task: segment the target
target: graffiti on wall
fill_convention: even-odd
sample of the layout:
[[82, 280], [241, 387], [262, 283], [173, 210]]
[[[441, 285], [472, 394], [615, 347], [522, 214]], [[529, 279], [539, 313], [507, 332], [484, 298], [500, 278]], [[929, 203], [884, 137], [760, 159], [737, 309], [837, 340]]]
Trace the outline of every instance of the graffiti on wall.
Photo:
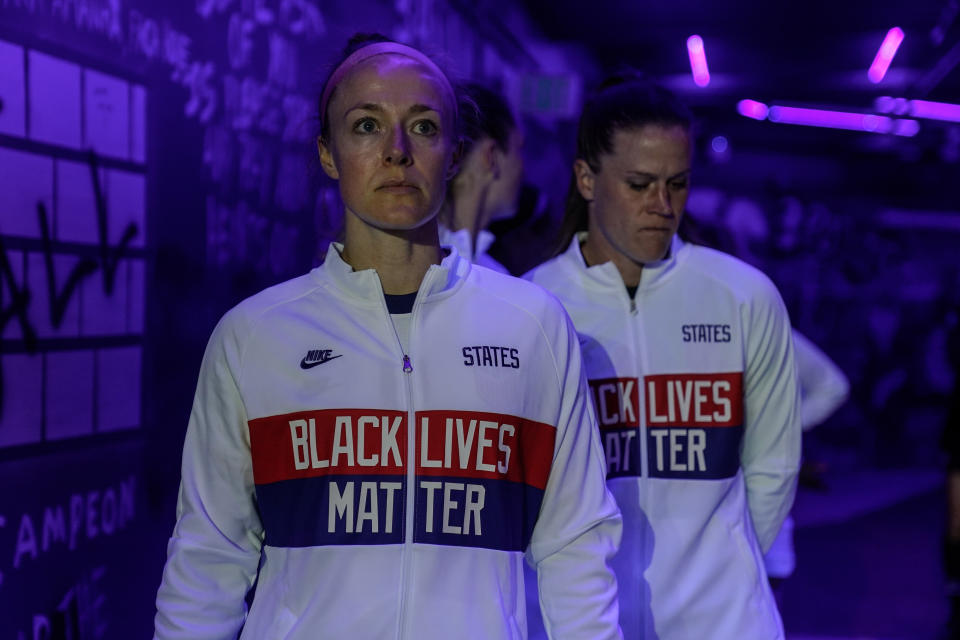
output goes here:
[[24, 512], [16, 522], [16, 534], [11, 566], [16, 571], [43, 555], [63, 550], [75, 551], [85, 543], [103, 536], [109, 537], [123, 531], [134, 518], [136, 478], [132, 475], [113, 486], [93, 489], [82, 493], [72, 493], [61, 503], [37, 507], [34, 513]]
[[211, 88], [220, 107], [204, 122], [203, 161], [212, 187], [206, 196], [208, 265], [215, 268], [243, 266], [278, 276], [292, 275], [305, 266], [295, 250], [297, 239], [304, 229], [302, 213], [310, 207], [309, 154], [314, 120], [313, 101], [301, 92], [307, 87], [300, 59], [305, 48], [317, 43], [327, 30], [323, 15], [315, 4], [301, 0], [246, 0], [242, 1], [198, 0], [195, 12], [206, 25], [224, 36], [226, 66], [210, 72]]
[[53, 611], [34, 614], [30, 632], [18, 631], [16, 640], [65, 640], [82, 639], [98, 640], [105, 637], [110, 625], [103, 611], [109, 597], [100, 584], [108, 568], [104, 565], [99, 565], [82, 575], [72, 586], [68, 588]]
[[276, 279], [303, 269], [305, 260], [290, 250], [277, 252], [276, 245], [305, 231], [303, 215], [312, 205], [309, 173], [313, 119], [313, 96], [302, 93], [316, 90], [313, 66], [306, 70], [300, 62], [304, 51], [319, 44], [328, 29], [318, 2], [307, 0], [197, 0], [192, 7], [159, 7], [123, 0], [36, 0], [1, 0], [0, 6], [94, 40], [102, 49], [119, 55], [123, 62], [165, 77], [164, 100], [179, 100], [184, 118], [202, 126], [203, 153], [209, 208], [210, 238], [243, 235], [241, 243], [216, 245], [208, 260], [209, 267], [246, 267], [252, 262]]
[[[49, 322], [54, 329], [61, 328], [68, 308], [79, 292], [82, 281], [99, 272], [101, 276], [102, 290], [105, 296], [112, 296], [116, 286], [118, 269], [133, 240], [139, 232], [136, 222], [128, 222], [116, 244], [109, 242], [109, 218], [102, 185], [99, 176], [99, 165], [96, 154], [91, 151], [88, 162], [95, 203], [97, 238], [96, 257], [78, 256], [63, 278], [58, 274], [49, 212], [45, 203], [39, 200], [36, 205], [37, 222], [40, 230], [41, 253]], [[30, 305], [41, 298], [24, 280], [18, 282], [4, 238], [0, 235], [0, 302], [0, 336], [8, 323], [15, 320], [19, 326], [25, 351], [29, 354], [38, 353], [37, 331], [31, 320]], [[0, 366], [0, 427], [2, 423], [4, 403], [3, 370]], [[4, 355], [0, 349], [0, 359]]]
[[[0, 517], [0, 598], [5, 614], [0, 624], [0, 636], [28, 640], [91, 640], [101, 638], [125, 637], [127, 631], [126, 590], [138, 588], [130, 581], [140, 572], [130, 568], [151, 566], [143, 556], [141, 543], [145, 521], [142, 513], [140, 476], [125, 462], [116, 469], [87, 472], [88, 478], [65, 491], [48, 477], [16, 500], [6, 501], [7, 507]], [[57, 466], [75, 473], [85, 466], [85, 462], [67, 455], [41, 465], [47, 473]], [[128, 457], [135, 450], [128, 445], [104, 452], [103, 461], [114, 457]], [[7, 485], [24, 488], [9, 470], [4, 470]]]

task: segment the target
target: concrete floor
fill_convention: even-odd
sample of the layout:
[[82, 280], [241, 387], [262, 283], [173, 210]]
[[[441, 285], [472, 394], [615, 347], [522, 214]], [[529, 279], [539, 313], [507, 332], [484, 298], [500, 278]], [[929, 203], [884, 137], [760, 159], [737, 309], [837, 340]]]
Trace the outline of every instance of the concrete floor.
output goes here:
[[781, 589], [781, 610], [789, 640], [940, 640], [947, 614], [940, 558], [944, 500], [941, 472], [905, 470], [850, 473], [825, 477], [827, 488], [823, 491], [800, 490], [795, 506], [797, 570]]
[[[930, 470], [873, 470], [823, 474], [824, 489], [799, 489], [794, 509], [797, 570], [780, 588], [778, 595], [788, 640], [948, 640], [942, 633], [947, 615], [943, 575], [940, 564], [941, 535], [944, 519], [943, 472]], [[546, 638], [537, 610], [535, 593], [528, 594], [531, 639]], [[533, 573], [528, 571], [528, 580], [535, 581]]]

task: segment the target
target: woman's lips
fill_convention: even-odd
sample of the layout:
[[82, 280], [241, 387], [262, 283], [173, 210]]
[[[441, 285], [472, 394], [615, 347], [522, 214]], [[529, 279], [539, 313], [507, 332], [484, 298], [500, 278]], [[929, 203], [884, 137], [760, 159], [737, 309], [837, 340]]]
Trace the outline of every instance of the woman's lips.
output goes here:
[[378, 187], [378, 191], [385, 191], [389, 193], [400, 194], [412, 193], [418, 191], [418, 187], [411, 183], [399, 181], [390, 181]]

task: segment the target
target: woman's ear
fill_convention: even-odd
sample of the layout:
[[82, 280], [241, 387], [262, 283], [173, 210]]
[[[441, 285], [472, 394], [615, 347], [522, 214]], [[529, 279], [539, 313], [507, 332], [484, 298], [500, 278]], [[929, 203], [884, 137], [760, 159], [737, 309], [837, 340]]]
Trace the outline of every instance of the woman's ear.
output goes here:
[[573, 167], [577, 188], [580, 194], [588, 203], [594, 199], [594, 195], [595, 175], [593, 171], [585, 160], [578, 158], [574, 163]]
[[487, 169], [492, 177], [493, 180], [497, 180], [500, 176], [504, 153], [496, 142], [491, 138], [484, 140], [484, 146], [483, 151]]
[[317, 146], [321, 165], [324, 171], [331, 179], [339, 180], [339, 173], [336, 167], [332, 152], [328, 144], [321, 136], [317, 136]]
[[448, 181], [454, 178], [460, 170], [461, 163], [463, 159], [463, 151], [464, 147], [463, 140], [458, 138], [457, 142], [451, 157], [450, 163], [447, 169], [445, 177]]

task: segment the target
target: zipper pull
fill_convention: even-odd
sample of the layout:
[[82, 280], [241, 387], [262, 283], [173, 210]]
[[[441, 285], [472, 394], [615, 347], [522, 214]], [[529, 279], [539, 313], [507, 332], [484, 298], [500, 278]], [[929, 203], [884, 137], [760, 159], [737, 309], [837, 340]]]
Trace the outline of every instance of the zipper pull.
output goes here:
[[409, 356], [405, 354], [403, 356], [403, 371], [406, 373], [411, 373], [413, 370], [412, 364]]

